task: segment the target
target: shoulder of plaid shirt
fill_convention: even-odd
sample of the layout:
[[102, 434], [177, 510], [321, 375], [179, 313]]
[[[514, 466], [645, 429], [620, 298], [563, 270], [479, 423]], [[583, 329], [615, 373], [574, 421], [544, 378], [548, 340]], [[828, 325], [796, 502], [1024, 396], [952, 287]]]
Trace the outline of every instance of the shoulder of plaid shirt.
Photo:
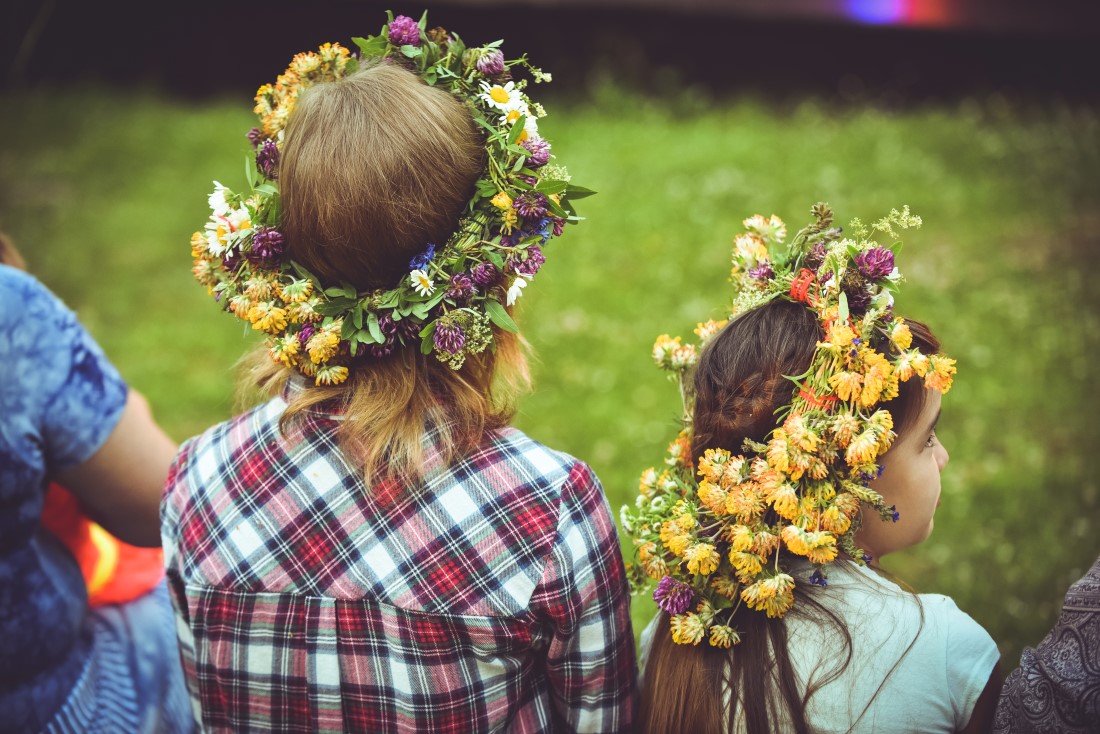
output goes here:
[[474, 453], [452, 466], [440, 465], [432, 432], [425, 438], [429, 470], [420, 486], [366, 485], [334, 442], [338, 416], [312, 413], [289, 442], [277, 427], [287, 394], [184, 442], [169, 477], [162, 506], [162, 538], [185, 670], [196, 716], [207, 731], [562, 731], [613, 732], [631, 729], [637, 676], [628, 591], [616, 529], [598, 478], [586, 464], [538, 443], [512, 427], [495, 433]]

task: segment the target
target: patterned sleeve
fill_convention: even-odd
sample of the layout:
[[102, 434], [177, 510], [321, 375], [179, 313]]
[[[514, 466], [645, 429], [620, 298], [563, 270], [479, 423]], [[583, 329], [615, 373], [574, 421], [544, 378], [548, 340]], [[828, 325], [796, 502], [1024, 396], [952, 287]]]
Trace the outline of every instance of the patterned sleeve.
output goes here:
[[548, 617], [555, 631], [546, 656], [546, 674], [555, 696], [555, 729], [582, 732], [610, 732], [629, 731], [632, 725], [636, 674], [635, 650], [629, 610], [629, 592], [615, 526], [600, 483], [589, 467], [577, 462], [562, 490], [557, 534], [551, 556], [531, 602], [533, 610]]
[[1068, 734], [1095, 732], [1100, 718], [1100, 557], [1083, 577], [1069, 588], [1059, 620], [1044, 640], [1035, 648], [1024, 648], [1020, 665], [1007, 676], [998, 704], [994, 726], [995, 734], [1029, 734], [1033, 732], [1058, 732]]
[[0, 337], [10, 344], [11, 352], [7, 359], [11, 376], [19, 392], [16, 399], [29, 402], [22, 413], [36, 416], [49, 467], [54, 470], [67, 468], [87, 460], [101, 447], [116, 425], [125, 405], [128, 389], [122, 378], [72, 312], [53, 294], [34, 278], [6, 268], [0, 294], [3, 315], [0, 319]]

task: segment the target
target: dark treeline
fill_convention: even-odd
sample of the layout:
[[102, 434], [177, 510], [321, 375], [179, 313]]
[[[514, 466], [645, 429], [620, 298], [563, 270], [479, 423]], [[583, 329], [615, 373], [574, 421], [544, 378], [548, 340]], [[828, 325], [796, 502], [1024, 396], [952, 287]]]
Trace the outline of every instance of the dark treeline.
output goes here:
[[[1092, 68], [1100, 23], [1069, 22], [1033, 31], [930, 30], [860, 26], [846, 23], [780, 21], [739, 15], [730, 10], [676, 10], [583, 3], [516, 5], [451, 1], [430, 4], [429, 23], [458, 31], [469, 44], [506, 38], [505, 52], [522, 50], [556, 76], [555, 90], [578, 94], [600, 79], [610, 79], [644, 92], [660, 94], [697, 84], [718, 94], [751, 91], [773, 98], [809, 94], [905, 104], [991, 91], [1033, 99], [1054, 96], [1074, 103], [1100, 100], [1100, 85]], [[279, 72], [293, 54], [331, 40], [349, 44], [352, 36], [378, 32], [387, 6], [399, 13], [418, 15], [425, 5], [336, 0], [321, 4], [284, 0], [173, 3], [137, 2], [90, 3], [76, 0], [41, 0], [2, 11], [0, 37], [6, 89], [85, 80], [153, 84], [186, 98], [249, 91]]]

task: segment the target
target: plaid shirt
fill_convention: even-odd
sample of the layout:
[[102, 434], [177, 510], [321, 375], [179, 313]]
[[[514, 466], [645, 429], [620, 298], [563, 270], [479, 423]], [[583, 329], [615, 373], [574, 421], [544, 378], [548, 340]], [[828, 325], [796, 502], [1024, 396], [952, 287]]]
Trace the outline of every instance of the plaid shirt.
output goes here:
[[631, 725], [636, 672], [627, 587], [616, 532], [600, 484], [588, 466], [508, 428], [494, 434], [479, 450], [453, 466], [441, 466], [431, 433], [426, 439], [429, 470], [420, 486], [366, 485], [334, 443], [335, 416], [310, 413], [292, 444], [281, 437], [277, 426], [288, 396], [284, 395], [184, 443], [169, 477], [162, 507], [162, 535], [184, 665], [195, 710], [206, 730], [305, 732], [626, 731]]

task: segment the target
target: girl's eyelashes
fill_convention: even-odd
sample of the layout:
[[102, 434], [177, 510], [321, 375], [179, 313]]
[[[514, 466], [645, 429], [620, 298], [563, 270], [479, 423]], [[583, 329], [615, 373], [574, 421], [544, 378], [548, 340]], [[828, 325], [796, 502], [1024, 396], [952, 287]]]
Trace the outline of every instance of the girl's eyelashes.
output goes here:
[[936, 440], [936, 436], [935, 432], [931, 433], [926, 441], [925, 446], [928, 448], [932, 448], [934, 445]]

